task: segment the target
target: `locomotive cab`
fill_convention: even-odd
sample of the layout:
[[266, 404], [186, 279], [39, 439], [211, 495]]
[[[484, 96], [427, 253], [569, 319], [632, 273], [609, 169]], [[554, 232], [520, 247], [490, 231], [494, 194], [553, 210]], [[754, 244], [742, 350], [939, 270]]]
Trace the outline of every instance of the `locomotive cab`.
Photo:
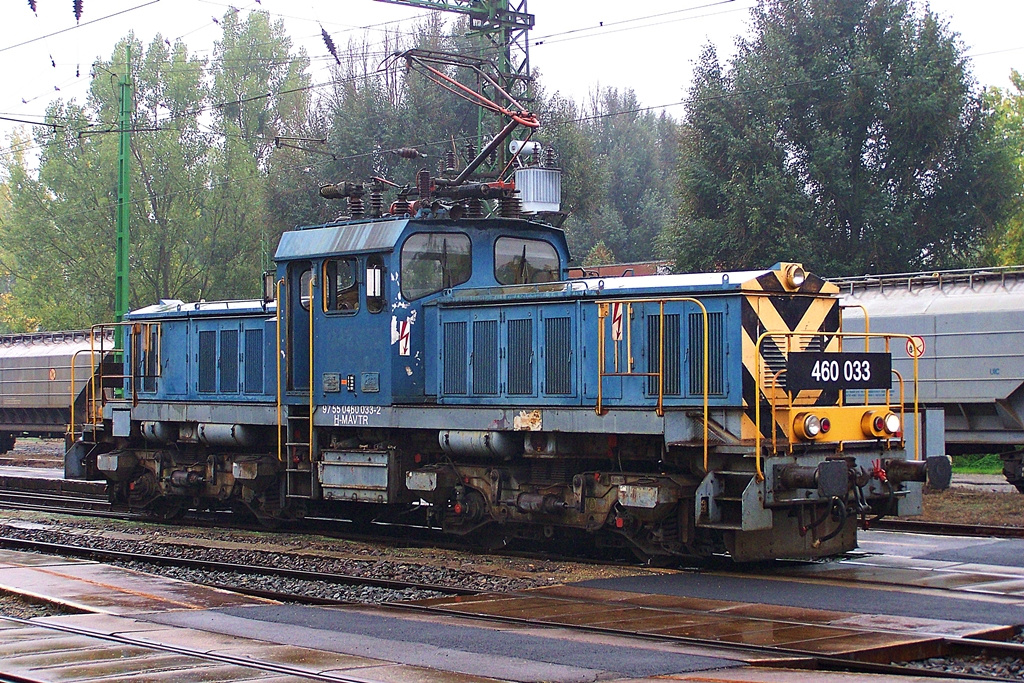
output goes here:
[[[428, 365], [425, 356], [426, 330], [435, 314], [431, 303], [458, 290], [553, 283], [563, 280], [569, 255], [562, 230], [520, 220], [394, 219], [314, 226], [285, 234], [275, 257], [281, 300], [281, 346], [284, 350], [287, 402], [299, 404], [311, 397], [317, 406], [380, 406], [395, 403], [421, 403], [435, 400], [427, 384]], [[337, 415], [357, 415], [338, 410]]]

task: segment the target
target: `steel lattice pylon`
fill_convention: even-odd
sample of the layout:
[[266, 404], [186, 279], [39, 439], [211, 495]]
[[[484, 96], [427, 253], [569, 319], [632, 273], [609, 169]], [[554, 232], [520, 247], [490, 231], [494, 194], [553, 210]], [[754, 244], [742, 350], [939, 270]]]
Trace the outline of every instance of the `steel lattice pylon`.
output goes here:
[[534, 15], [527, 13], [527, 0], [377, 0], [394, 4], [461, 13], [469, 17], [471, 32], [481, 38], [482, 55], [477, 55], [484, 59], [493, 59], [499, 71], [499, 82], [506, 91], [518, 99], [524, 97], [531, 78], [528, 43], [528, 32], [534, 25]]

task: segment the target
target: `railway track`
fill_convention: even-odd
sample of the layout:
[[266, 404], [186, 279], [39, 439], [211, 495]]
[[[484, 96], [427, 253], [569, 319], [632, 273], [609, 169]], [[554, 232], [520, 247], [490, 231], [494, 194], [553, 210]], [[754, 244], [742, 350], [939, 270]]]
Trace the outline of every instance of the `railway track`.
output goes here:
[[[600, 610], [594, 611], [593, 623], [566, 621], [564, 613], [537, 618], [498, 613], [478, 613], [426, 600], [414, 602], [387, 602], [386, 608], [405, 612], [452, 615], [496, 623], [542, 628], [557, 627], [583, 633], [636, 638], [652, 641], [732, 651], [747, 657], [753, 656], [762, 666], [796, 666], [826, 671], [842, 671], [888, 675], [922, 675], [935, 678], [986, 680], [1020, 680], [954, 672], [923, 670], [913, 665], [888, 663], [879, 659], [919, 658], [923, 653], [914, 646], [908, 646], [905, 652], [893, 648], [870, 649], [848, 656], [828, 656], [809, 653], [805, 650], [774, 646], [731, 643], [716, 639], [648, 632], [640, 623], [627, 628], [600, 625], [607, 618]], [[270, 576], [340, 585], [370, 586], [393, 589], [417, 589], [450, 596], [495, 596], [487, 591], [433, 584], [225, 562], [215, 562], [157, 555], [97, 549], [78, 545], [50, 543], [0, 537], [0, 547], [76, 557], [106, 562], [139, 563], [162, 567], [176, 567], [205, 572], [225, 572], [248, 576], [255, 575]], [[1004, 642], [963, 638], [944, 638], [930, 644], [926, 657], [972, 657], [1024, 659], [1024, 645]], [[206, 582], [218, 588], [284, 602], [322, 606], [350, 605], [351, 601], [330, 599], [287, 592], [241, 587], [237, 585]], [[527, 592], [500, 593], [500, 599], [535, 600], [537, 595]], [[593, 607], [582, 600], [574, 602], [582, 612]]]
[[[52, 543], [0, 537], [0, 547], [12, 549], [88, 559], [100, 562], [137, 562], [160, 567], [173, 567], [208, 572], [216, 571], [246, 575], [259, 575], [342, 585], [370, 586], [397, 590], [410, 589], [430, 591], [448, 595], [476, 595], [482, 591], [473, 589], [355, 575], [336, 574], [297, 569], [193, 559], [92, 548], [78, 545]], [[291, 602], [305, 602], [309, 596], [288, 594]], [[314, 604], [343, 604], [344, 601], [317, 600]], [[217, 586], [240, 592], [237, 587]]]

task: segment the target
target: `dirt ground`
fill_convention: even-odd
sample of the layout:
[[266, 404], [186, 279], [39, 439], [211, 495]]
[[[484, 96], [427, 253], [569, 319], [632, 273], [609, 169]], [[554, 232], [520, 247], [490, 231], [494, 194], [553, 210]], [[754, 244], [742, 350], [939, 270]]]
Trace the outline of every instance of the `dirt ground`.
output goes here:
[[1024, 495], [1014, 489], [1010, 492], [997, 492], [956, 487], [943, 491], [926, 491], [923, 501], [923, 514], [919, 519], [926, 521], [968, 524], [1015, 526], [1024, 526]]

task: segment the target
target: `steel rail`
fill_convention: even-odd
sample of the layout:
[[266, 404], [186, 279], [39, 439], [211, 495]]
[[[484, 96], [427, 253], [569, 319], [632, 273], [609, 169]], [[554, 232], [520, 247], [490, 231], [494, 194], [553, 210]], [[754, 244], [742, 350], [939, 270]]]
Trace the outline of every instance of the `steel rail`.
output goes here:
[[[821, 670], [890, 674], [910, 674], [927, 677], [982, 680], [1011, 680], [982, 675], [938, 671], [903, 665], [881, 664], [862, 661], [852, 656], [820, 656], [800, 650], [726, 642], [692, 637], [645, 633], [632, 630], [603, 626], [565, 624], [541, 619], [459, 612], [460, 617], [551, 628], [563, 628], [608, 635], [624, 636], [736, 651], [761, 653], [787, 658], [776, 662], [759, 661], [760, 666], [786, 666], [794, 664], [793, 658]], [[311, 581], [353, 585], [367, 585], [395, 589], [410, 588], [457, 595], [478, 595], [489, 591], [340, 574], [326, 574], [318, 572], [140, 554], [0, 537], [0, 546], [108, 560], [149, 562], [160, 565], [248, 574], [270, 575]], [[975, 655], [1024, 658], [1024, 645], [965, 638], [941, 638], [939, 644], [945, 656]], [[228, 590], [272, 599], [316, 605], [344, 605], [352, 602], [217, 584], [209, 584]], [[439, 607], [390, 601], [386, 606], [402, 610], [452, 614], [452, 610]], [[506, 596], [530, 595], [521, 591], [511, 591]]]

